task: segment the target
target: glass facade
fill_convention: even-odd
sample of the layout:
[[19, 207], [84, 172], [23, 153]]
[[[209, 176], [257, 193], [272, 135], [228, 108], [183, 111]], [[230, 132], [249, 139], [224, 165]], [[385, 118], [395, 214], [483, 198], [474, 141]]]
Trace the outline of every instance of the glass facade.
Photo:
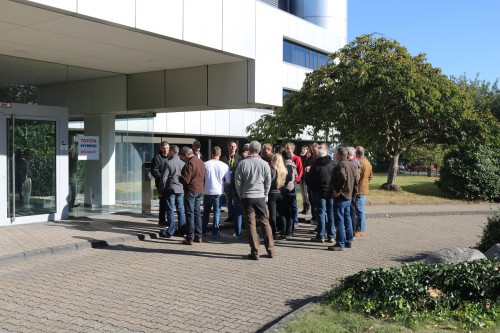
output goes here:
[[292, 42], [284, 40], [283, 45], [283, 61], [300, 66], [312, 69], [316, 69], [320, 66], [326, 65], [328, 63], [327, 54], [319, 52]]

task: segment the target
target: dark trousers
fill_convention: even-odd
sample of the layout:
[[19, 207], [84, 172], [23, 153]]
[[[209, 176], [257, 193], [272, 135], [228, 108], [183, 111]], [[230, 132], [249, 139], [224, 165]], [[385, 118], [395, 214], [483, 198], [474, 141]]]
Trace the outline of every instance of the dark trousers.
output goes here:
[[267, 206], [264, 197], [260, 198], [242, 198], [241, 201], [243, 208], [243, 214], [247, 230], [250, 248], [251, 248], [251, 253], [258, 255], [260, 244], [259, 237], [256, 229], [257, 225], [260, 225], [265, 247], [268, 254], [274, 253], [274, 241], [272, 235], [272, 231], [269, 223]]
[[267, 203], [269, 211], [269, 221], [273, 235], [276, 235], [278, 231], [278, 227], [277, 220], [279, 216], [277, 208], [277, 200], [280, 198], [281, 194], [280, 192], [274, 193], [270, 192], [268, 196], [268, 201]]
[[294, 218], [293, 203], [296, 196], [289, 195], [285, 194], [281, 194], [277, 202], [278, 208], [278, 226], [283, 234], [281, 235], [289, 236], [293, 234]]

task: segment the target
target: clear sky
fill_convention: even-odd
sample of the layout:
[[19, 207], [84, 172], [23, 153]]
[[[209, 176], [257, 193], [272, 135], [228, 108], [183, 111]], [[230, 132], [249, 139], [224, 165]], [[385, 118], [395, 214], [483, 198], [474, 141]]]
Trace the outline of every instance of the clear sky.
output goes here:
[[457, 76], [464, 74], [470, 79], [474, 79], [479, 72], [479, 80], [485, 80], [492, 83], [498, 78], [500, 83], [500, 0], [348, 0], [348, 42], [365, 33], [379, 33], [388, 38], [394, 39], [407, 48], [410, 54], [426, 53], [427, 61], [435, 67], [441, 67], [443, 74]]

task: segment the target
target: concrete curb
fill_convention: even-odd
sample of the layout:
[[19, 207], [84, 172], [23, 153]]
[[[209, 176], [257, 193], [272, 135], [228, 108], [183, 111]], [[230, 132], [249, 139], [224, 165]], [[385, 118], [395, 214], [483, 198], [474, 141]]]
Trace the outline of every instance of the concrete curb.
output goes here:
[[488, 215], [493, 213], [494, 211], [489, 210], [485, 211], [445, 211], [423, 212], [404, 212], [382, 213], [371, 213], [364, 215], [368, 218], [382, 218], [401, 217], [424, 216], [435, 216], [458, 215]]
[[264, 331], [260, 331], [258, 332], [265, 333], [272, 333], [279, 332], [287, 326], [294, 318], [303, 314], [309, 311], [317, 302], [317, 300], [313, 301], [308, 302], [302, 306], [295, 310], [294, 310], [286, 315], [280, 319], [270, 327], [266, 329]]
[[95, 248], [101, 248], [109, 246], [113, 246], [136, 241], [140, 241], [159, 238], [159, 233], [148, 233], [146, 234], [137, 234], [115, 237], [103, 240], [91, 240], [72, 244], [68, 244], [32, 250], [28, 251], [0, 256], [0, 267], [3, 266], [19, 262], [26, 260], [30, 260], [46, 256], [64, 254], [72, 252]]

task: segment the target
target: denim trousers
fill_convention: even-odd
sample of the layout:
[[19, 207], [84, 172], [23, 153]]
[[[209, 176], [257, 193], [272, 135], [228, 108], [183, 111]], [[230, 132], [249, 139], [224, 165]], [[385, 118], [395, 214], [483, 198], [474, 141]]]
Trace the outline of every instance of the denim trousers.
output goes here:
[[335, 235], [334, 212], [334, 202], [333, 197], [324, 197], [322, 192], [313, 191], [313, 198], [315, 205], [317, 220], [316, 234], [316, 238], [321, 239], [325, 238], [325, 234], [330, 239], [334, 239]]
[[194, 240], [195, 236], [197, 238], [202, 238], [202, 228], [201, 205], [203, 193], [188, 192], [185, 195], [185, 200], [186, 214], [187, 226], [186, 239]]
[[260, 245], [259, 237], [257, 231], [257, 225], [260, 225], [263, 239], [264, 237], [264, 243], [267, 253], [274, 253], [274, 241], [272, 235], [272, 231], [268, 219], [268, 209], [265, 200], [267, 199], [263, 197], [261, 198], [242, 198], [241, 200], [243, 208], [243, 214], [247, 230], [250, 248], [252, 254], [258, 254]]
[[356, 199], [356, 205], [357, 203], [356, 210], [357, 220], [356, 227], [355, 231], [360, 231], [365, 232], [366, 227], [365, 216], [365, 209], [366, 195], [357, 195]]
[[334, 199], [334, 215], [336, 231], [336, 245], [339, 246], [344, 247], [346, 242], [352, 242], [353, 236], [352, 224], [350, 216], [350, 210], [351, 200], [348, 200], [342, 197], [338, 197]]
[[185, 233], [185, 227], [186, 221], [184, 207], [184, 193], [167, 193], [165, 196], [167, 215], [168, 229], [168, 233], [171, 237], [175, 231], [175, 210], [177, 210], [178, 224], [178, 234], [182, 237]]
[[213, 227], [212, 232], [214, 236], [219, 236], [220, 214], [220, 208], [219, 204], [221, 195], [211, 195], [205, 194], [203, 198], [203, 206], [204, 210], [203, 215], [203, 234], [205, 234], [207, 230], [210, 216], [210, 213], [213, 207]]
[[234, 205], [234, 197], [238, 196], [236, 195], [234, 195], [232, 185], [229, 185], [224, 188], [225, 197], [227, 202], [228, 212], [228, 218], [233, 219], [235, 219], [235, 215], [234, 210], [235, 210]]
[[243, 217], [241, 201], [237, 194], [236, 193], [233, 197], [234, 216], [235, 224], [235, 233], [238, 238], [241, 238], [242, 234], [242, 229]]

